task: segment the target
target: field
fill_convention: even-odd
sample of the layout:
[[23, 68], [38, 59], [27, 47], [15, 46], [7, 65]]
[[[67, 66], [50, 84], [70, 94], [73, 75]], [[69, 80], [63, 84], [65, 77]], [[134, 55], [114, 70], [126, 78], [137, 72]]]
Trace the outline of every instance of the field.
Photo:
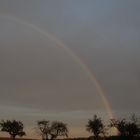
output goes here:
[[[126, 138], [128, 137], [123, 138], [116, 136], [110, 136], [112, 137], [103, 138], [99, 138], [99, 140], [140, 140], [140, 137], [136, 137], [132, 139], [130, 138]], [[88, 138], [72, 138], [60, 139], [56, 139], [59, 140], [97, 140], [95, 139], [90, 137]], [[16, 138], [16, 140], [37, 140], [39, 139], [35, 139], [21, 138]], [[0, 137], [0, 140], [11, 140], [11, 138], [5, 137]]]

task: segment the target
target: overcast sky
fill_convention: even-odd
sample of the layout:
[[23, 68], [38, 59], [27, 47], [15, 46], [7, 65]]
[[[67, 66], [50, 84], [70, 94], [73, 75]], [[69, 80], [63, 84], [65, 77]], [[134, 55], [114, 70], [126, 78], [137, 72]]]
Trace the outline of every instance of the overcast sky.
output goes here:
[[[0, 0], [0, 113], [0, 118], [15, 119], [19, 119], [24, 121], [26, 125], [26, 129], [34, 128], [36, 120], [42, 119], [59, 120], [66, 122], [70, 127], [70, 136], [90, 136], [84, 129], [88, 119], [92, 117], [95, 113], [107, 120], [107, 115], [105, 106], [98, 93], [97, 89], [79, 63], [72, 57], [68, 51], [46, 36], [45, 33], [50, 34], [56, 39], [62, 42], [85, 64], [91, 73], [96, 75], [101, 87], [106, 92], [106, 97], [111, 105], [115, 116], [127, 116], [132, 113], [140, 114], [140, 40], [140, 0], [63, 0], [4, 0]], [[28, 136], [32, 136], [31, 132]]]

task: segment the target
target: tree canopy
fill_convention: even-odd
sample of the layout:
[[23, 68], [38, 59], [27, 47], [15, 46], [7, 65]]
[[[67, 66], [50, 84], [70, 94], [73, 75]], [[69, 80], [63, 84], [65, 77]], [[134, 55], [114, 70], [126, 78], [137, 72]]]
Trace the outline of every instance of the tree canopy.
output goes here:
[[41, 135], [43, 140], [47, 140], [51, 139], [51, 140], [55, 139], [59, 136], [64, 136], [68, 137], [68, 129], [66, 124], [62, 122], [57, 121], [53, 121], [51, 124], [50, 121], [46, 120], [42, 120], [44, 121], [39, 121], [37, 122], [38, 130], [40, 131], [40, 135]]
[[23, 131], [24, 127], [23, 123], [20, 121], [12, 120], [14, 121], [9, 120], [5, 120], [7, 121], [2, 120], [0, 123], [1, 131], [8, 132], [13, 139], [15, 139], [16, 136], [20, 136], [21, 137], [25, 135], [25, 132]]
[[101, 118], [98, 118], [97, 115], [94, 115], [93, 119], [89, 119], [88, 122], [88, 124], [86, 126], [87, 131], [91, 132], [95, 137], [97, 140], [99, 135], [99, 134], [103, 134], [104, 132], [104, 126], [102, 121]]
[[137, 117], [133, 114], [130, 119], [131, 120], [121, 119], [112, 119], [110, 125], [110, 127], [116, 127], [118, 129], [120, 136], [127, 137], [131, 139], [133, 139], [134, 136], [136, 136], [140, 135], [140, 125]]

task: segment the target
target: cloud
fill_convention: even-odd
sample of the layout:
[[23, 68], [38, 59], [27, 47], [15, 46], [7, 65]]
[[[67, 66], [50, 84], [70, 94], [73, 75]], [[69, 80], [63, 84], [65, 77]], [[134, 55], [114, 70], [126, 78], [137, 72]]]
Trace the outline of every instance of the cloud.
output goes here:
[[106, 116], [106, 110], [98, 94], [95, 86], [89, 79], [87, 75], [70, 55], [60, 47], [39, 33], [29, 26], [19, 23], [12, 19], [12, 16], [26, 21], [40, 28], [45, 32], [49, 32], [62, 41], [85, 63], [91, 72], [96, 74], [96, 76], [105, 92], [108, 99], [117, 115], [122, 115], [134, 111], [139, 113], [139, 93], [140, 89], [139, 64], [140, 59], [139, 52], [140, 21], [139, 16], [140, 11], [139, 4], [140, 2], [135, 0], [113, 1], [109, 0], [105, 1], [85, 1], [81, 0], [77, 1], [47, 1], [43, 0], [41, 1], [35, 0], [20, 2], [16, 0], [11, 1], [1, 0], [0, 5], [0, 14], [5, 14], [11, 16], [11, 19], [3, 18], [0, 16], [0, 63], [1, 67], [0, 72], [0, 97], [1, 106], [0, 110], [4, 113], [2, 117], [10, 115], [7, 114], [13, 114], [13, 117], [27, 119], [26, 122], [31, 122], [31, 118], [26, 116], [31, 116], [35, 119], [43, 117], [62, 118], [68, 121], [70, 117], [73, 117], [75, 121], [79, 118], [78, 124], [71, 126], [77, 130], [82, 126], [79, 126], [80, 122], [83, 127], [86, 117], [99, 110], [101, 116]]

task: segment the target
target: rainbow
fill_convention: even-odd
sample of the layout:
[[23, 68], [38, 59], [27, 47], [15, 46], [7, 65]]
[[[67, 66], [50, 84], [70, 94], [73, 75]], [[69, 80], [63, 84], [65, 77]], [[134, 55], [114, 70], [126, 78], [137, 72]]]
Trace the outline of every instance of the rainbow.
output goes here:
[[52, 42], [56, 43], [56, 44], [67, 52], [75, 62], [79, 64], [79, 65], [84, 71], [87, 75], [93, 84], [96, 88], [99, 95], [100, 95], [101, 99], [104, 104], [109, 118], [114, 118], [114, 117], [111, 105], [106, 96], [106, 94], [103, 90], [101, 86], [101, 85], [97, 79], [95, 74], [90, 71], [88, 67], [79, 56], [78, 56], [68, 47], [60, 40], [54, 37], [54, 36], [38, 27], [35, 25], [24, 20], [20, 19], [17, 17], [5, 14], [0, 14], [0, 18], [4, 18], [16, 21], [17, 22], [26, 26], [29, 26], [36, 31], [52, 41]]

